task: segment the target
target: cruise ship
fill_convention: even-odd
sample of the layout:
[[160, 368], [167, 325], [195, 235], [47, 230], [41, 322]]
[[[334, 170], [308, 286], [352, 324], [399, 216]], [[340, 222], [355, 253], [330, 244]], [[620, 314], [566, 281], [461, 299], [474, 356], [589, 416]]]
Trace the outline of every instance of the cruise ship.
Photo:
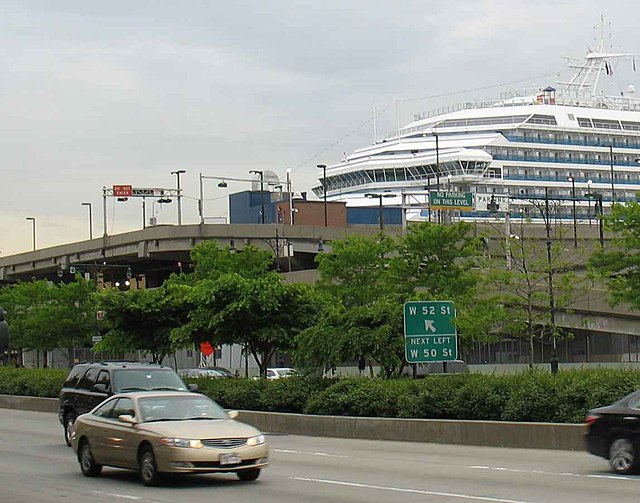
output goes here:
[[640, 189], [640, 100], [635, 95], [635, 89], [632, 84], [616, 96], [608, 96], [598, 89], [622, 62], [635, 68], [635, 55], [607, 51], [603, 36], [596, 49], [588, 51], [584, 60], [567, 58], [574, 75], [568, 81], [534, 91], [505, 94], [495, 101], [469, 102], [441, 111], [417, 116], [414, 121], [385, 138], [345, 156], [341, 162], [322, 168], [318, 175], [320, 184], [312, 189], [317, 196], [332, 201], [344, 201], [353, 206], [371, 205], [372, 201], [389, 206], [404, 206], [408, 220], [429, 219], [428, 196], [430, 190], [474, 193], [475, 206], [473, 211], [461, 211], [460, 217], [466, 219], [495, 218], [497, 201], [500, 214], [541, 218], [539, 201], [546, 198], [552, 202], [554, 219], [573, 218], [574, 202], [576, 218], [581, 221], [594, 218], [597, 211], [606, 213], [613, 202], [635, 201]]

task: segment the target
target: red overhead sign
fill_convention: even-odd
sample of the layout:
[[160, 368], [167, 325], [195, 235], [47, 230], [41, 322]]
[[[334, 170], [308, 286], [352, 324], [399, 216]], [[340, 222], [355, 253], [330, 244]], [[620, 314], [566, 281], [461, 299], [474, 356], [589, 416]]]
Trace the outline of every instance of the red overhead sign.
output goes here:
[[131, 197], [133, 192], [132, 185], [113, 185], [113, 196], [116, 197]]

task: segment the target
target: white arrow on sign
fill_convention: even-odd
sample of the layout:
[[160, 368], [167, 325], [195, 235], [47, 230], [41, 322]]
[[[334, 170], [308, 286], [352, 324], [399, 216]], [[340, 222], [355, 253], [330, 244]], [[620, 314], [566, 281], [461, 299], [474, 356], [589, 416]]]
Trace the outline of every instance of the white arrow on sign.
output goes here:
[[429, 331], [430, 329], [434, 334], [436, 331], [436, 327], [435, 329], [434, 322], [436, 320], [424, 320], [425, 326], [425, 331]]

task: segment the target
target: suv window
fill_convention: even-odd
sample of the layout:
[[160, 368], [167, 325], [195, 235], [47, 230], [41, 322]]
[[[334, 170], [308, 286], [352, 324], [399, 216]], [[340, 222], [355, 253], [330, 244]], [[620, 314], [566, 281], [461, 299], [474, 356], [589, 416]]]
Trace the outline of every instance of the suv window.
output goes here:
[[89, 368], [89, 369], [84, 376], [80, 382], [79, 387], [86, 390], [91, 390], [96, 383], [96, 379], [100, 369], [98, 368]]
[[63, 385], [65, 387], [76, 387], [80, 378], [85, 371], [87, 366], [74, 366], [71, 370]]
[[97, 379], [96, 384], [105, 384], [106, 386], [106, 391], [110, 391], [110, 375], [108, 371], [104, 370], [102, 371], [101, 371]]
[[157, 390], [164, 389], [180, 391], [185, 391], [186, 387], [181, 379], [173, 370], [169, 369], [152, 368], [150, 369], [119, 369], [114, 371], [113, 380], [113, 389], [120, 391], [149, 390]]

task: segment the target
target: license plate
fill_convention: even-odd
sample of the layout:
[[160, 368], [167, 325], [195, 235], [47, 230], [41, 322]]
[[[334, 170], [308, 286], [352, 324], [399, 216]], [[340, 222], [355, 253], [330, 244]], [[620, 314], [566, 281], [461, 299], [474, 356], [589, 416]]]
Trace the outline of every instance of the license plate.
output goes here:
[[240, 457], [237, 454], [233, 453], [224, 453], [219, 455], [219, 462], [221, 466], [226, 465], [239, 464], [241, 461]]

